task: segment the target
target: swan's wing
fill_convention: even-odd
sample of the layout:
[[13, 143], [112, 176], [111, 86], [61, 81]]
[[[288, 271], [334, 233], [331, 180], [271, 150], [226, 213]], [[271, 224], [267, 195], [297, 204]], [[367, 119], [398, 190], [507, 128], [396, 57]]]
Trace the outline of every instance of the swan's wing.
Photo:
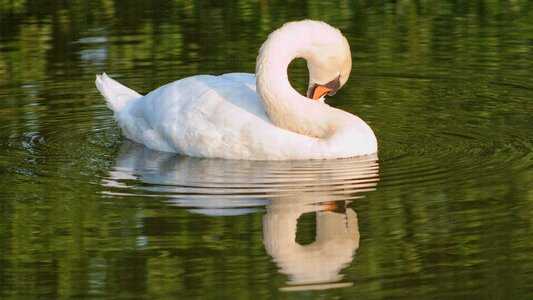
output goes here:
[[315, 139], [297, 134], [277, 127], [272, 124], [255, 89], [255, 79], [252, 74], [233, 73], [220, 76], [194, 76], [174, 82], [157, 89], [132, 103], [116, 116], [125, 136], [132, 140], [142, 143], [152, 149], [202, 157], [215, 157], [239, 159], [286, 159], [299, 154], [299, 149], [310, 148], [309, 144], [314, 143]]

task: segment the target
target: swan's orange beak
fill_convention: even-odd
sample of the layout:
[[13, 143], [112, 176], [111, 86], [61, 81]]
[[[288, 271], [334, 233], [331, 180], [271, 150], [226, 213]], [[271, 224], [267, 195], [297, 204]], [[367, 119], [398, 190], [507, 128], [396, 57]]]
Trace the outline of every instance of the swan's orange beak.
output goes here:
[[327, 94], [328, 93], [332, 91], [332, 89], [322, 85], [317, 85], [319, 84], [315, 85], [313, 90], [310, 90], [311, 93], [308, 94], [308, 97], [314, 100], [317, 100], [321, 98]]
[[324, 202], [326, 203], [322, 203], [322, 207], [324, 211], [334, 212], [339, 209], [338, 204], [335, 202]]

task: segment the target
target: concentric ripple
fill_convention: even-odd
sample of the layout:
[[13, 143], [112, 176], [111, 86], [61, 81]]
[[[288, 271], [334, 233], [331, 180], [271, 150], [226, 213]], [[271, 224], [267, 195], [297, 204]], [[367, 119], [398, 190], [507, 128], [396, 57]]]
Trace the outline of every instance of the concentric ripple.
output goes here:
[[[364, 76], [359, 79], [364, 89], [359, 93], [368, 94], [370, 90], [377, 89], [379, 94], [386, 95], [386, 105], [373, 107], [371, 111], [365, 112], [378, 136], [380, 164], [380, 187], [405, 187], [416, 188], [460, 182], [488, 178], [502, 171], [512, 168], [516, 171], [531, 167], [533, 148], [531, 133], [532, 115], [527, 113], [530, 101], [531, 88], [525, 83], [510, 85], [504, 82], [491, 84], [460, 78], [421, 76], [386, 75], [388, 83], [386, 89], [378, 85], [384, 79], [379, 76]], [[501, 90], [511, 90], [512, 92], [502, 94]], [[388, 116], [383, 118], [380, 114]]]
[[[308, 197], [312, 203], [359, 198], [376, 187], [378, 180], [378, 166], [377, 157], [327, 161], [286, 162], [236, 161], [192, 158], [151, 151], [140, 145], [125, 141], [116, 158], [115, 150], [123, 141], [110, 113], [96, 93], [89, 95], [78, 95], [73, 91], [57, 94], [53, 87], [30, 85], [21, 90], [26, 94], [18, 96], [26, 103], [13, 113], [9, 105], [5, 105], [0, 111], [3, 121], [0, 131], [5, 132], [3, 170], [14, 175], [19, 174], [19, 180], [59, 181], [66, 177], [72, 180], [86, 181], [102, 187], [101, 194], [109, 196], [143, 197], [165, 199], [169, 204], [190, 207], [261, 207], [273, 198], [297, 198]], [[496, 100], [487, 98], [491, 116], [487, 117], [488, 110], [478, 111], [462, 107], [463, 100], [441, 99], [449, 102], [450, 108], [436, 106], [425, 114], [418, 114], [419, 104], [399, 100], [390, 108], [377, 105], [370, 111], [353, 111], [368, 121], [377, 133], [379, 143], [380, 187], [404, 187], [415, 188], [483, 177], [508, 167], [511, 163], [520, 168], [530, 167], [533, 149], [527, 117], [518, 127], [516, 112], [509, 114], [509, 106], [523, 107], [529, 89], [517, 88], [514, 99], [507, 99], [511, 104], [499, 107]], [[419, 90], [435, 77], [412, 82], [389, 76], [391, 83], [386, 90], [393, 94], [407, 88]], [[386, 119], [380, 117], [378, 111], [398, 110]], [[450, 82], [432, 82], [437, 90]], [[372, 82], [380, 77], [371, 77], [366, 84], [372, 89]], [[54, 94], [54, 99], [47, 99], [47, 93]]]
[[497, 131], [487, 132], [474, 128], [462, 127], [460, 132], [433, 131], [425, 136], [415, 132], [410, 132], [413, 136], [416, 135], [420, 142], [409, 145], [399, 142], [391, 145], [382, 151], [380, 157], [387, 158], [382, 161], [382, 166], [386, 171], [382, 176], [382, 186], [390, 186], [410, 184], [412, 186], [443, 183], [453, 180], [465, 180], [472, 177], [481, 178], [508, 168], [510, 163], [524, 162], [520, 167], [527, 167], [531, 162], [533, 145], [526, 136], [528, 132], [516, 130], [510, 132], [504, 129]]

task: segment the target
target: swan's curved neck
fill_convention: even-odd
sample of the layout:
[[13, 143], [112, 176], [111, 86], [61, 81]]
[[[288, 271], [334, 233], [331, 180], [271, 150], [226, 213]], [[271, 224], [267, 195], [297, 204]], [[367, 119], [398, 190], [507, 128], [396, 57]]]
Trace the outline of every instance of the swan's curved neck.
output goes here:
[[256, 65], [257, 90], [263, 102], [266, 111], [272, 121], [276, 126], [313, 137], [323, 138], [331, 134], [337, 129], [338, 119], [332, 116], [337, 111], [324, 103], [312, 100], [299, 94], [289, 83], [287, 71], [290, 62], [296, 58], [305, 58], [308, 64], [313, 65], [312, 46], [313, 36], [306, 36], [305, 32], [296, 36], [283, 31], [279, 31], [271, 34], [260, 50]]

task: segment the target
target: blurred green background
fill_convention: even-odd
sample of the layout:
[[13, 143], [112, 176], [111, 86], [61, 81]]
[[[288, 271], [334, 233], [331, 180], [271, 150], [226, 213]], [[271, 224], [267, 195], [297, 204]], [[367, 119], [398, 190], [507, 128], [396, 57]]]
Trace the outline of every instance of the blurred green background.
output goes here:
[[[216, 298], [246, 299], [297, 298], [330, 299], [441, 298], [526, 299], [532, 297], [533, 166], [532, 162], [533, 86], [533, 2], [528, 0], [490, 1], [204, 1], [137, 0], [35, 1], [0, 0], [0, 295], [1, 299], [82, 298], [141, 299]], [[166, 174], [168, 168], [146, 170], [135, 165], [128, 171], [132, 178], [117, 180], [125, 186], [109, 186], [121, 158], [122, 137], [94, 84], [95, 73], [105, 72], [143, 94], [161, 85], [191, 75], [254, 71], [256, 52], [269, 33], [286, 22], [305, 18], [322, 20], [342, 30], [352, 46], [353, 70], [348, 84], [327, 103], [358, 115], [372, 126], [379, 140], [379, 182], [376, 190], [349, 205], [357, 214], [361, 240], [352, 263], [343, 267], [344, 282], [354, 282], [350, 288], [287, 293], [279, 290], [289, 281], [266, 252], [262, 240], [264, 207], [245, 215], [215, 217], [194, 213], [194, 200], [184, 207], [174, 205], [173, 201], [190, 199], [190, 192], [178, 183], [168, 185], [144, 180], [145, 172]], [[288, 72], [295, 88], [302, 92], [308, 84], [304, 61], [295, 61]], [[313, 241], [315, 218], [302, 216], [298, 240]], [[265, 192], [256, 196], [267, 203], [273, 197]], [[209, 181], [198, 184], [209, 189]]]

